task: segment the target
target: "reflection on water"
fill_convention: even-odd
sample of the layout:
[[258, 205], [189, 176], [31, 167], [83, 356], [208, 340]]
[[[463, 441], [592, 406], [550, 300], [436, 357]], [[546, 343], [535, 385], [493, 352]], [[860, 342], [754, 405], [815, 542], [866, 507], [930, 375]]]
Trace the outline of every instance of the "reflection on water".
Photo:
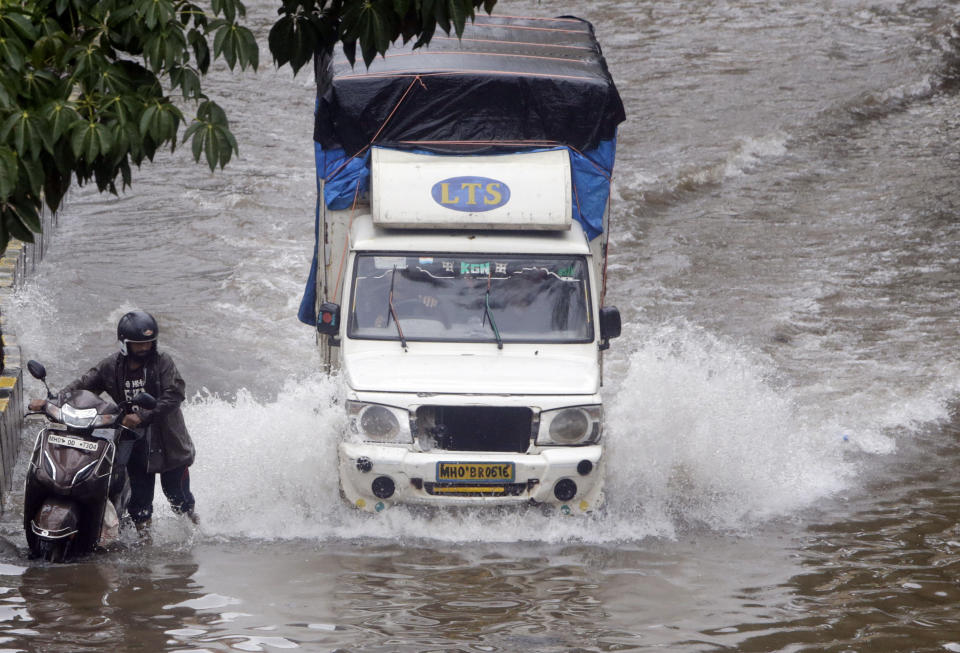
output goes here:
[[3, 604], [19, 607], [5, 621], [5, 632], [11, 636], [4, 644], [11, 650], [64, 651], [104, 651], [126, 642], [134, 642], [142, 650], [163, 650], [168, 639], [164, 632], [164, 625], [172, 616], [164, 610], [164, 603], [182, 600], [196, 586], [190, 581], [198, 566], [186, 557], [167, 563], [134, 558], [117, 565], [115, 558], [86, 561], [82, 563], [51, 566], [28, 566], [13, 574], [0, 576], [0, 584], [7, 590], [0, 598]]
[[960, 527], [960, 481], [941, 482], [959, 452], [956, 444], [941, 446], [936, 456], [906, 455], [897, 485], [885, 479], [865, 491], [835, 500], [810, 515], [814, 520], [777, 520], [743, 536], [697, 529], [679, 537], [599, 545], [532, 542], [464, 543], [439, 546], [432, 540], [382, 538], [258, 541], [203, 536], [146, 547], [135, 547], [68, 565], [55, 566], [10, 559], [0, 566], [0, 634], [2, 650], [100, 651], [116, 642], [134, 643], [128, 650], [363, 651], [499, 651], [736, 650], [935, 651], [960, 643]]

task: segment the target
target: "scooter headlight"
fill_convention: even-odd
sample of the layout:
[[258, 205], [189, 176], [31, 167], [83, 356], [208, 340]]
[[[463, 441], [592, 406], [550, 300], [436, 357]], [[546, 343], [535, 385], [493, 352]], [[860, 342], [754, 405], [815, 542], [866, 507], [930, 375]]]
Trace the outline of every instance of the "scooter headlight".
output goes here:
[[602, 428], [602, 406], [597, 405], [564, 408], [557, 410], [545, 411], [541, 413], [540, 425], [536, 441], [537, 445], [583, 445], [596, 443], [600, 439]]
[[92, 426], [99, 416], [96, 408], [82, 409], [77, 409], [69, 404], [66, 404], [61, 407], [60, 411], [63, 423], [74, 428], [87, 428]]
[[409, 414], [406, 410], [385, 405], [360, 402], [348, 401], [347, 406], [350, 432], [365, 440], [383, 443], [396, 443], [407, 444], [412, 442], [409, 424]]
[[96, 418], [93, 420], [91, 425], [95, 428], [100, 428], [113, 426], [116, 421], [118, 416], [115, 414], [98, 414]]

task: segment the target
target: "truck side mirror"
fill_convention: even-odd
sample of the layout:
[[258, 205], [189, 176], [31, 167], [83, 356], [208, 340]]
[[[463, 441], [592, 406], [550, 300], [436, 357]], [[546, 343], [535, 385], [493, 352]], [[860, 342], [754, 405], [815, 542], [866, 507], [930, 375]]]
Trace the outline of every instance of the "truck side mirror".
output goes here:
[[609, 349], [609, 339], [620, 336], [621, 332], [621, 317], [618, 309], [613, 306], [605, 306], [600, 308], [599, 322], [600, 330], [600, 337], [601, 341], [599, 346], [601, 350]]
[[321, 335], [334, 336], [338, 335], [340, 324], [340, 306], [335, 303], [327, 302], [320, 305], [318, 312], [316, 329]]

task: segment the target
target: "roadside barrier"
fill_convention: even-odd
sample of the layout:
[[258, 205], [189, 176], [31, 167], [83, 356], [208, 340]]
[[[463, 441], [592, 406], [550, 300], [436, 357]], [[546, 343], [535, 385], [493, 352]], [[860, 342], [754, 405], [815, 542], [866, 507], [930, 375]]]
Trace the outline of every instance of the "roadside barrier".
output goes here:
[[10, 491], [14, 467], [18, 458], [24, 414], [22, 357], [16, 336], [6, 319], [6, 308], [10, 305], [13, 294], [29, 273], [33, 272], [43, 256], [45, 240], [57, 218], [45, 211], [42, 220], [45, 233], [36, 235], [35, 243], [28, 243], [12, 240], [0, 260], [0, 341], [2, 348], [0, 375], [0, 510], [5, 504], [6, 495]]

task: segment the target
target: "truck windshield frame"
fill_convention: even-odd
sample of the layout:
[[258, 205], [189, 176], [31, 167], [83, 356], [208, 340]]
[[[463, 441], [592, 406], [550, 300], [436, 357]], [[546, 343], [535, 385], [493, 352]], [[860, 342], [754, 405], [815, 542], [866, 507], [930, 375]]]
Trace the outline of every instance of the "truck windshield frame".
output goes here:
[[[588, 262], [584, 255], [447, 253], [387, 252], [360, 252], [355, 256], [346, 337], [361, 340], [401, 340], [395, 321], [399, 317], [405, 341], [492, 343], [591, 343], [595, 338], [595, 332]], [[392, 287], [394, 315], [389, 308]]]

